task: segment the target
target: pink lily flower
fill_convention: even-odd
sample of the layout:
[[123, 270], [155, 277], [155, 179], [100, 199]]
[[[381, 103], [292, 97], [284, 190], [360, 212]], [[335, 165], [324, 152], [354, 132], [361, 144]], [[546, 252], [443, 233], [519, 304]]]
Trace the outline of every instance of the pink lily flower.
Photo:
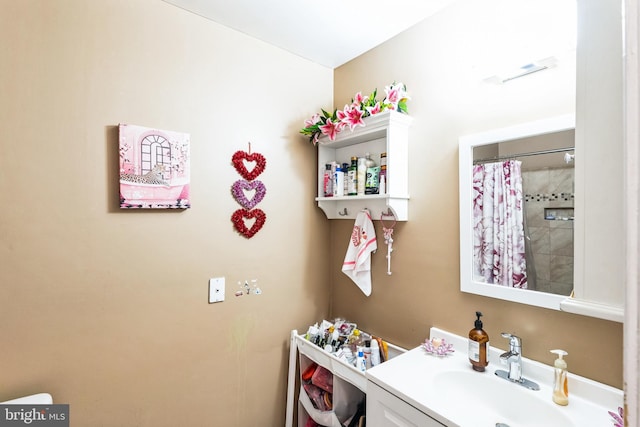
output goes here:
[[337, 134], [341, 129], [342, 127], [339, 122], [337, 123], [333, 123], [330, 118], [328, 118], [325, 124], [321, 126], [319, 126], [319, 128], [323, 134], [328, 136], [331, 141], [335, 140]]
[[385, 102], [390, 105], [391, 105], [394, 110], [395, 110], [400, 99], [399, 92], [397, 88], [393, 87], [389, 88], [385, 88], [386, 96], [387, 94]]
[[382, 108], [380, 103], [378, 100], [374, 106], [370, 107], [366, 107], [366, 108], [370, 115], [372, 115], [380, 113], [382, 110]]
[[319, 113], [315, 113], [310, 119], [305, 120], [304, 125], [305, 123], [305, 127], [309, 127], [314, 125], [320, 121], [320, 117]]
[[351, 105], [353, 108], [357, 108], [361, 106], [362, 105], [367, 103], [369, 99], [369, 96], [363, 96], [361, 92], [359, 92], [355, 94], [355, 95]]
[[346, 105], [344, 110], [339, 114], [337, 115], [340, 119], [344, 126], [348, 125], [351, 131], [358, 125], [363, 126], [365, 125], [363, 118], [364, 113], [359, 107], [355, 107]]
[[385, 90], [387, 96], [387, 100], [391, 103], [396, 103], [398, 102], [400, 98], [398, 89], [394, 87]]
[[390, 86], [386, 86], [385, 89], [386, 97], [385, 102], [391, 105], [393, 109], [396, 109], [399, 102], [403, 99], [409, 99], [402, 83], [397, 84], [393, 84]]
[[337, 119], [341, 122], [345, 120], [348, 116], [348, 111], [354, 106], [350, 106], [345, 104], [345, 106], [343, 110], [340, 110], [336, 111], [336, 115]]

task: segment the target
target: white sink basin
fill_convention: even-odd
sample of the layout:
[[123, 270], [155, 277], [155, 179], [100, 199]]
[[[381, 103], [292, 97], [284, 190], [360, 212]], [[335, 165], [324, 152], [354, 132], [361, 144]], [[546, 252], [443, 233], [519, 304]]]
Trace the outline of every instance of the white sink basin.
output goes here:
[[565, 415], [559, 406], [553, 403], [546, 393], [542, 399], [539, 391], [534, 391], [496, 376], [491, 372], [480, 374], [471, 370], [464, 371], [456, 370], [450, 370], [434, 374], [433, 385], [442, 394], [465, 402], [465, 411], [473, 411], [474, 407], [488, 415], [487, 411], [491, 412], [495, 420], [495, 424], [502, 423], [511, 426], [531, 427], [548, 426], [558, 426], [569, 427], [576, 426]]
[[47, 393], [40, 393], [31, 395], [10, 400], [2, 402], [0, 404], [46, 404], [52, 404], [53, 400], [51, 395]]
[[[540, 385], [540, 390], [532, 390], [497, 376], [494, 372], [507, 368], [499, 362], [499, 356], [504, 350], [491, 347], [488, 367], [485, 372], [477, 372], [472, 369], [467, 356], [468, 346], [466, 337], [461, 337], [432, 327], [430, 338], [442, 338], [454, 345], [455, 353], [440, 358], [429, 354], [421, 347], [415, 348], [371, 369], [366, 372], [367, 379], [393, 394], [415, 408], [446, 426], [475, 427], [493, 427], [497, 425], [513, 427], [573, 427], [613, 425], [608, 411], [617, 412], [618, 407], [623, 405], [623, 391], [618, 389], [569, 373], [569, 406], [557, 406], [552, 400], [553, 366], [522, 358], [523, 377]], [[527, 341], [522, 345], [526, 356]]]

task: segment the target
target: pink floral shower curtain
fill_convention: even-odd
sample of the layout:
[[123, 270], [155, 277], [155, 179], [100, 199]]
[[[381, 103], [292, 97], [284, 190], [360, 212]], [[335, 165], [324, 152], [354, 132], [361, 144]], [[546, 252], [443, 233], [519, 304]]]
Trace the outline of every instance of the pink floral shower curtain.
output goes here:
[[473, 173], [474, 247], [474, 278], [488, 283], [524, 289], [528, 288], [526, 271], [521, 162], [516, 160], [474, 165]]

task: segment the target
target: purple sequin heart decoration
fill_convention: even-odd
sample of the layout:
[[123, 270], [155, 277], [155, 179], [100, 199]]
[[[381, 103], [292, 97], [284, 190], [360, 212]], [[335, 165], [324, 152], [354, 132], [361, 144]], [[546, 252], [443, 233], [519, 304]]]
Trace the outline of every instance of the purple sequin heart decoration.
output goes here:
[[[250, 210], [254, 208], [260, 201], [262, 201], [266, 193], [266, 186], [259, 180], [250, 181], [244, 180], [237, 180], [232, 187], [232, 194], [236, 201], [243, 207]], [[255, 191], [255, 193], [251, 199], [247, 198], [245, 191]]]

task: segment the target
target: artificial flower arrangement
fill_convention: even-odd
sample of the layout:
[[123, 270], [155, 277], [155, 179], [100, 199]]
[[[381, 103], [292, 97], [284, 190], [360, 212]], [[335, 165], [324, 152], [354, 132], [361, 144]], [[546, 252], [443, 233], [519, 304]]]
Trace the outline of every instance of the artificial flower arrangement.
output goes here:
[[389, 110], [396, 111], [407, 114], [407, 101], [409, 98], [404, 84], [395, 82], [390, 85], [385, 87], [385, 98], [381, 101], [377, 100], [377, 88], [368, 96], [363, 96], [361, 92], [356, 93], [350, 104], [346, 104], [343, 110], [336, 110], [331, 114], [323, 109], [304, 122], [305, 126], [299, 133], [309, 136], [310, 141], [315, 147], [320, 136], [324, 135], [328, 136], [331, 141], [335, 140], [337, 134], [347, 127], [352, 131], [357, 126], [365, 126], [363, 118]]
[[624, 411], [622, 407], [618, 407], [618, 412], [617, 414], [611, 411], [608, 411], [608, 413], [612, 418], [612, 422], [614, 423], [614, 427], [624, 427]]
[[425, 351], [429, 354], [442, 357], [450, 354], [454, 352], [453, 344], [446, 342], [444, 338], [433, 338], [431, 339], [426, 339], [422, 346]]

